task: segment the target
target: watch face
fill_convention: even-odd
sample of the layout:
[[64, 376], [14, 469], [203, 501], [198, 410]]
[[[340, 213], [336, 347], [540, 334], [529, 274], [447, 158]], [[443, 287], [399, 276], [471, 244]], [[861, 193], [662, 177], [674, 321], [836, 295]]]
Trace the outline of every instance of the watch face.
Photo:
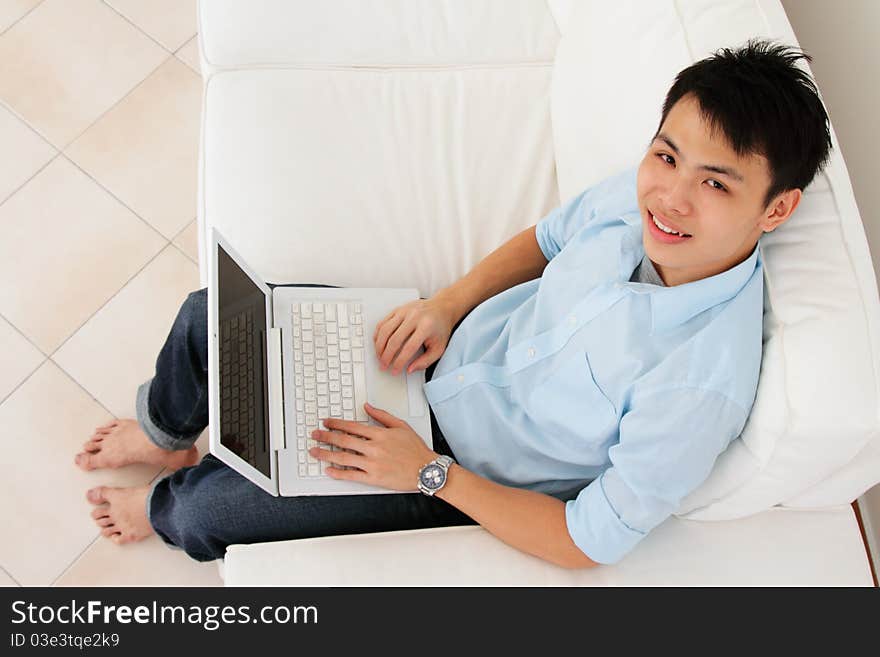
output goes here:
[[423, 469], [420, 475], [421, 482], [429, 489], [435, 489], [440, 487], [443, 483], [445, 479], [445, 474], [442, 468], [436, 465], [432, 464]]

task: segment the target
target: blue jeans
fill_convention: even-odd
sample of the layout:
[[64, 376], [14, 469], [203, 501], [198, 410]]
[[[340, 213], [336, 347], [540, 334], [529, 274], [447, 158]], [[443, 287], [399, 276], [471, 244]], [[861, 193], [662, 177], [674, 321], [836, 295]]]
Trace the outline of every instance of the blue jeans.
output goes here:
[[[146, 500], [148, 518], [157, 535], [169, 546], [181, 549], [197, 561], [208, 561], [224, 557], [227, 545], [314, 537], [476, 524], [474, 520], [443, 500], [418, 493], [403, 493], [372, 495], [282, 497], [272, 496], [209, 453], [197, 465], [181, 469], [155, 482]], [[189, 449], [208, 424], [207, 288], [189, 294], [180, 310], [157, 360], [155, 376], [140, 386], [137, 393], [137, 417], [140, 427], [156, 445], [169, 450]], [[444, 438], [431, 410], [431, 425], [435, 451], [454, 456]], [[433, 363], [425, 372], [429, 381], [435, 367]], [[306, 287], [332, 287], [317, 285], [302, 285]]]

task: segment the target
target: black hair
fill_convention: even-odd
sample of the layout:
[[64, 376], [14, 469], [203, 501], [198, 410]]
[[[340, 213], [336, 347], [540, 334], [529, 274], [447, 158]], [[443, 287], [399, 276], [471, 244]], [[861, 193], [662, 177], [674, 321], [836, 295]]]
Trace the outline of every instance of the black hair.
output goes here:
[[815, 85], [808, 72], [794, 64], [801, 59], [811, 62], [812, 58], [801, 50], [760, 39], [751, 39], [740, 49], [725, 48], [679, 72], [666, 96], [656, 137], [673, 106], [684, 96], [691, 94], [698, 100], [702, 116], [713, 132], [722, 134], [738, 156], [762, 155], [767, 159], [771, 181], [764, 200], [764, 208], [780, 193], [793, 189], [804, 189], [827, 163], [832, 146], [828, 118]]

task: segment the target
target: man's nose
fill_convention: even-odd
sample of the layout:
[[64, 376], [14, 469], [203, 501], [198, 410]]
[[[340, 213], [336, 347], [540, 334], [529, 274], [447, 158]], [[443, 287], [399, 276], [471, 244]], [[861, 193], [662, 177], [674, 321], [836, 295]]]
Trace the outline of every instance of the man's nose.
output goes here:
[[662, 211], [671, 214], [675, 213], [685, 215], [690, 213], [692, 208], [691, 197], [692, 192], [687, 181], [681, 179], [669, 184], [659, 196], [661, 203], [663, 204]]

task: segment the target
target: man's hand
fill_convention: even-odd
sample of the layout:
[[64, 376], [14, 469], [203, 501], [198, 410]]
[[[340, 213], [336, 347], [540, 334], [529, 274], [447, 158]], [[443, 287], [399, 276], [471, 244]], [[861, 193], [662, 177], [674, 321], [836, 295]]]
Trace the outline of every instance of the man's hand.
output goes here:
[[448, 343], [456, 318], [454, 307], [449, 300], [441, 295], [436, 295], [430, 299], [413, 301], [396, 308], [377, 324], [373, 337], [376, 353], [381, 369], [391, 368], [391, 374], [397, 375], [423, 344], [426, 352], [413, 361], [408, 370], [410, 372], [426, 368], [441, 357]]
[[406, 422], [382, 410], [364, 404], [365, 411], [384, 426], [375, 426], [333, 418], [323, 420], [329, 431], [315, 430], [311, 435], [316, 441], [336, 446], [356, 453], [333, 451], [316, 447], [309, 450], [314, 457], [320, 460], [355, 468], [351, 470], [327, 466], [326, 474], [335, 479], [351, 480], [399, 491], [417, 491], [418, 471], [426, 464], [438, 457]]

